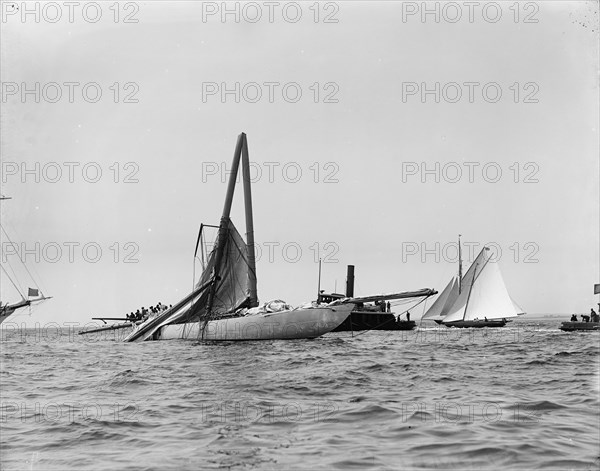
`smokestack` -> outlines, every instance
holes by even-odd
[[[354,295],[354,265],[348,265],[347,268],[346,292],[346,297],[353,297]]]

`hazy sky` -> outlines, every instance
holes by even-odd
[[[600,282],[599,225],[598,2],[538,2],[427,3],[424,17],[421,2],[229,3],[230,13],[222,17],[222,2],[157,2],[99,3],[100,9],[86,1],[70,12],[65,3],[2,2],[2,99],[1,122],[2,193],[14,199],[2,202],[2,221],[47,295],[54,299],[11,320],[27,322],[87,322],[91,316],[117,316],[160,301],[173,304],[192,288],[193,252],[200,223],[218,224],[237,134],[246,131],[255,179],[253,190],[259,300],[281,298],[294,305],[316,297],[318,256],[324,257],[322,288],[343,291],[347,264],[356,264],[356,295],[434,287],[441,291],[457,269],[455,240],[462,233],[468,263],[487,242],[500,249],[499,263],[511,296],[529,313],[583,313],[598,302],[592,284]],[[244,232],[241,184],[234,200],[233,222]],[[2,302],[19,299],[3,277]],[[16,264],[16,254],[2,257]]]

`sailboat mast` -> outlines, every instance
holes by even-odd
[[[246,241],[248,252],[249,280],[248,295],[250,299],[250,307],[258,307],[257,285],[254,234],[250,175],[249,156],[246,134],[242,133],[243,142],[242,147],[242,167],[244,192],[245,210],[246,234]]]
[[[461,244],[460,239],[461,235],[459,233],[458,238],[458,250],[459,270],[459,294],[461,293],[462,275],[462,259]]]
[[[220,269],[227,238],[227,234],[229,227],[229,219],[239,166],[240,157],[245,135],[242,132],[238,137],[234,153],[231,173],[229,179],[225,202],[217,236],[217,251],[215,256],[215,260],[213,278],[213,282],[211,285],[207,302],[207,312],[211,313],[214,300],[214,296],[216,289],[216,285],[220,278]]]
[[[317,301],[317,304],[320,304],[321,298],[320,292],[321,280],[321,258],[319,258],[319,262],[318,279]]]
[[[475,265],[473,272],[473,276],[471,284],[466,302],[465,308],[463,314],[463,321],[465,318],[468,307],[471,294],[475,280],[476,272],[477,265]]]
[[[238,137],[234,153],[231,172],[226,195],[222,217],[222,218],[229,218],[231,209],[238,172],[239,165],[242,148],[244,144],[245,140],[245,134],[241,133]]]

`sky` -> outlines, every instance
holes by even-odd
[[[54,299],[10,319],[20,323],[85,323],[97,316],[115,317],[158,302],[174,303],[189,292],[201,266],[193,258],[199,224],[219,224],[236,139],[241,131],[247,134],[253,174],[253,199],[259,300],[282,299],[293,305],[316,298],[319,257],[322,261],[321,289],[343,291],[348,263],[355,265],[356,295],[434,288],[441,291],[458,270],[456,240],[461,233],[466,268],[485,244],[492,246],[511,296],[530,314],[586,312],[599,301],[592,288],[600,279],[598,2],[482,2],[476,8],[464,3],[413,2],[227,3],[225,13],[221,2],[144,2],[83,2],[71,11],[65,3],[1,2],[1,194],[13,198],[1,202],[1,221],[12,243],[2,235],[2,265],[14,267],[23,287],[31,286],[26,273],[18,273],[20,254],[44,293]],[[231,219],[244,234],[242,189],[238,185]],[[3,275],[2,302],[20,299]]]

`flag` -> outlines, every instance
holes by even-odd
[[[600,284],[595,284],[594,287],[594,294],[600,294]]]
[[[35,297],[39,296],[39,292],[38,289],[36,289],[28,288],[28,297]]]

